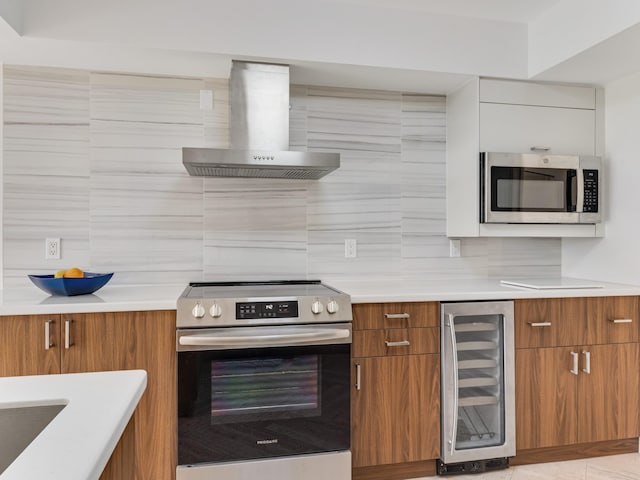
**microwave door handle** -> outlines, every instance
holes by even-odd
[[[577,168],[577,191],[576,208],[576,212],[581,213],[583,212],[584,202],[584,177],[582,168]]]

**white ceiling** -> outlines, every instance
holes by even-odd
[[[417,11],[431,13],[497,20],[511,22],[527,23],[538,18],[541,14],[562,0],[315,0],[319,2],[342,2],[365,6],[373,6]]]

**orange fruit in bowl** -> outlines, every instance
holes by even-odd
[[[82,278],[84,277],[84,273],[82,269],[75,267],[71,267],[73,268],[68,269],[63,273],[63,277],[66,278]]]

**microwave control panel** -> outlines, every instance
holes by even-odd
[[[598,213],[598,170],[585,169],[583,170],[584,182],[584,193],[583,212],[588,213]]]

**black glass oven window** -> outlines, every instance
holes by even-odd
[[[351,380],[350,344],[262,348],[256,349],[178,352],[178,464],[183,465],[278,457],[291,455],[348,450],[350,445],[350,398]]]
[[[319,359],[317,355],[302,355],[293,357],[278,357],[235,359],[231,360],[217,359],[211,361],[211,424],[248,421],[254,415],[267,416],[271,418],[288,418],[299,416],[319,415],[320,400],[319,393]]]
[[[491,167],[491,211],[549,212],[572,212],[576,210],[576,169],[560,169],[521,167]]]

